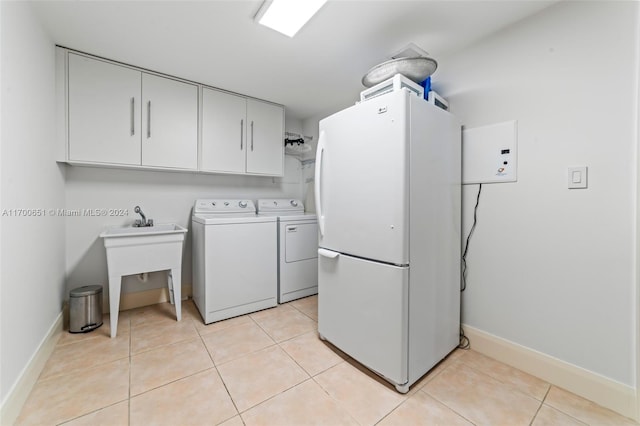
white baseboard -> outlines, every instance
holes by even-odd
[[[569,363],[493,335],[467,325],[463,325],[464,332],[471,342],[471,348],[476,351],[523,371],[614,411],[637,421],[638,417],[636,395],[636,389]]]
[[[24,404],[51,354],[63,329],[63,312],[60,313],[41,342],[38,348],[24,368],[3,402],[0,411],[0,424],[5,425],[12,425],[15,421],[20,413]]]

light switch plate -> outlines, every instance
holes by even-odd
[[[585,166],[581,166],[577,167],[568,167],[568,189],[583,189],[588,187],[588,168]]]

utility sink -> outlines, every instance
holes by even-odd
[[[177,322],[181,320],[181,269],[183,245],[186,229],[176,224],[157,224],[149,227],[113,227],[107,229],[99,235],[104,241],[107,258],[109,281],[109,293],[111,337],[116,337],[122,276],[138,274],[142,273],[167,270],[167,282],[171,303],[175,305]]]
[[[188,230],[176,224],[169,223],[171,224],[157,224],[153,226],[139,227],[129,226],[108,228],[99,235],[103,238],[120,237],[126,237],[142,235],[153,235],[186,233]]]

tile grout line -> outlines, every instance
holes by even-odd
[[[544,405],[553,410],[555,410],[567,416],[576,421],[585,425],[589,425],[585,421],[581,420],[557,407],[553,406],[554,405],[545,404],[546,399],[550,392],[552,387],[554,387],[551,383],[548,389],[542,402],[542,405]]]
[[[412,398],[415,394],[414,392],[414,395],[408,397],[398,405],[392,409],[381,418],[373,425],[377,425],[380,423],[403,405],[408,402],[410,398]],[[420,391],[419,389],[418,392]]]
[[[267,337],[273,342],[267,346],[257,349],[249,351],[251,352],[244,353],[234,358],[226,360],[225,362],[216,363],[212,357],[212,361],[216,367],[221,366],[238,359],[258,352],[278,345],[278,342],[277,342],[257,324],[256,324]],[[205,344],[205,348],[208,350],[206,343],[202,342]],[[244,325],[243,323],[237,327]],[[209,353],[211,357],[213,356]],[[249,314],[244,314],[247,315]],[[235,327],[237,326],[232,326]],[[227,329],[222,329],[225,330]]]
[[[301,365],[288,353],[286,349],[281,346],[281,343],[284,343],[282,342],[278,342],[277,345],[284,353],[287,357],[293,361],[295,365],[296,365],[305,373],[311,378],[314,377]],[[287,342],[293,339],[294,338],[284,341],[285,342]],[[297,337],[299,336],[296,336],[293,338]],[[304,383],[304,380],[303,382],[300,383]]]
[[[130,390],[131,370],[130,349],[131,339],[131,335],[129,332],[129,354],[128,356],[109,361],[100,365],[104,365],[112,363],[129,358],[129,379],[128,394],[127,398],[98,408],[89,412],[81,414],[76,417],[66,420],[58,424],[60,426],[76,420],[89,415],[96,413],[100,411],[117,405],[126,401],[128,405],[128,411],[127,415],[128,417],[127,424],[130,425]],[[82,341],[95,340],[95,338],[90,338]],[[51,378],[58,378],[63,376],[55,376]],[[110,334],[107,338],[111,339]],[[72,342],[75,343],[80,343],[78,342]],[[93,366],[96,367],[101,367],[99,366]]]
[[[301,367],[300,367],[303,372],[308,376],[306,379],[301,382],[295,384],[262,401],[261,401],[250,407],[249,407],[242,411],[238,410],[239,414],[241,415],[246,412],[253,408],[258,406],[265,402],[270,400],[275,397],[284,393],[309,380],[313,378]],[[265,350],[274,346],[276,346],[288,356],[290,355],[283,349],[279,347],[278,343],[275,344],[262,349],[255,351],[250,354],[246,354],[236,358],[236,360],[249,355],[254,354],[260,351]],[[222,375],[220,375],[220,376],[222,380]],[[226,382],[225,385],[226,388]]]
[[[213,358],[213,356],[209,350],[208,346],[207,346],[203,336],[197,328],[195,328],[205,349],[213,365],[213,368],[220,379],[224,387],[226,392],[229,399],[233,405],[237,416],[239,416],[244,425],[244,421],[240,415],[240,412],[235,402],[230,393],[226,383],[220,372],[217,367],[217,365]],[[226,421],[230,419],[224,420]]]
[[[480,354],[481,355],[489,359],[493,362],[503,364],[511,369],[524,374],[540,381],[549,386],[544,396],[540,399],[532,394],[522,390],[514,384],[503,380],[503,379],[494,375],[489,372],[486,372],[469,363],[464,361],[465,353],[457,358],[457,360],[476,372],[499,382],[509,388],[511,392],[515,392],[529,397],[541,402],[543,402],[547,395],[551,386],[551,384],[537,377],[525,372],[524,371],[500,362],[490,357]],[[468,351],[472,351],[474,350],[469,348]]]
[[[244,424],[246,424],[242,415],[253,408],[266,402],[284,393],[309,380],[312,380],[312,376],[290,356],[286,350],[280,346],[280,342],[276,341],[274,337],[269,334],[251,315],[253,313],[249,313],[242,316],[247,316],[254,324],[272,340],[273,344],[263,348],[244,354],[219,365],[222,365],[258,352],[275,346],[279,349],[297,365],[308,377],[300,383],[297,383],[266,399],[242,411],[239,410],[229,392],[227,385],[219,371],[218,373],[235,408]],[[205,347],[217,371],[217,366],[205,343]],[[294,336],[290,339],[284,340],[287,341],[299,336]],[[296,310],[295,307],[291,306]]]
[[[477,368],[474,366],[467,363],[462,360],[459,361],[468,368],[479,374],[489,378],[507,387],[510,393],[514,393],[522,395],[542,403],[544,400],[544,398],[541,400],[532,395],[531,394],[521,390],[510,383],[502,380]]]
[[[309,377],[304,380],[303,381],[281,391],[281,392],[277,393],[262,401],[261,401],[239,413],[241,417],[243,415],[242,414],[246,413],[254,408],[255,408],[281,395],[310,380],[312,380],[312,377]]]
[[[538,416],[538,414],[544,403],[544,399],[546,398],[550,388],[552,387],[550,385],[548,390],[547,388],[547,392],[545,392],[544,397],[538,406],[538,408],[531,418],[531,421],[529,422],[529,426],[531,426]]]
[[[540,400],[530,395],[513,388],[512,385],[496,378],[489,374],[483,372],[465,362],[461,359],[457,359],[453,361],[457,361],[461,364],[477,373],[497,382],[504,386],[506,386],[509,393],[516,393],[530,398],[540,403],[529,425],[530,426],[537,413],[541,407],[545,398],[549,391],[550,387],[548,388],[544,398]],[[422,386],[419,390],[423,392],[467,421],[473,424],[476,424],[474,422],[467,418],[434,395],[425,390],[426,386],[445,371],[453,366],[449,365],[441,371]]]
[[[319,383],[316,379],[319,375],[310,377],[327,397],[328,397],[342,410],[357,424],[359,425],[361,424],[351,413],[341,402],[341,401],[335,398],[330,394],[328,390],[323,387],[321,383]],[[346,361],[347,360],[342,360],[342,362],[335,365],[324,371],[326,371],[337,366]]]
[[[450,410],[463,419],[473,425],[477,425],[478,424],[468,418],[464,415],[448,405],[438,399],[421,388],[417,392],[422,392],[429,396],[429,397],[434,399],[434,400]]]
[[[529,423],[529,426],[533,425],[534,422],[537,417],[537,416],[540,411],[540,410],[544,404],[544,402],[547,396],[550,391],[551,387],[551,385],[550,384],[546,391],[544,396],[540,402],[540,404],[537,409],[534,415]]]
[[[290,305],[299,312],[311,319],[317,323],[317,319],[314,318],[294,305]],[[312,296],[306,296],[308,297],[312,297],[315,295],[310,295]],[[291,303],[295,301],[294,299],[294,301],[288,302],[286,303]],[[297,299],[295,300],[300,300],[301,299]],[[315,296],[317,296],[316,294]]]
[[[426,385],[432,381],[436,377],[440,375],[444,371],[451,367],[451,365],[444,368],[430,380],[417,391],[419,392],[423,392],[435,401],[440,404],[447,408],[465,420],[473,425],[477,424],[470,419],[465,416],[441,400],[435,395],[433,395],[426,390],[425,389]]]

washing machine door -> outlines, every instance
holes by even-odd
[[[317,258],[318,240],[318,233],[317,222],[310,222],[306,223],[287,224],[285,227],[285,262],[290,263],[310,259]]]

